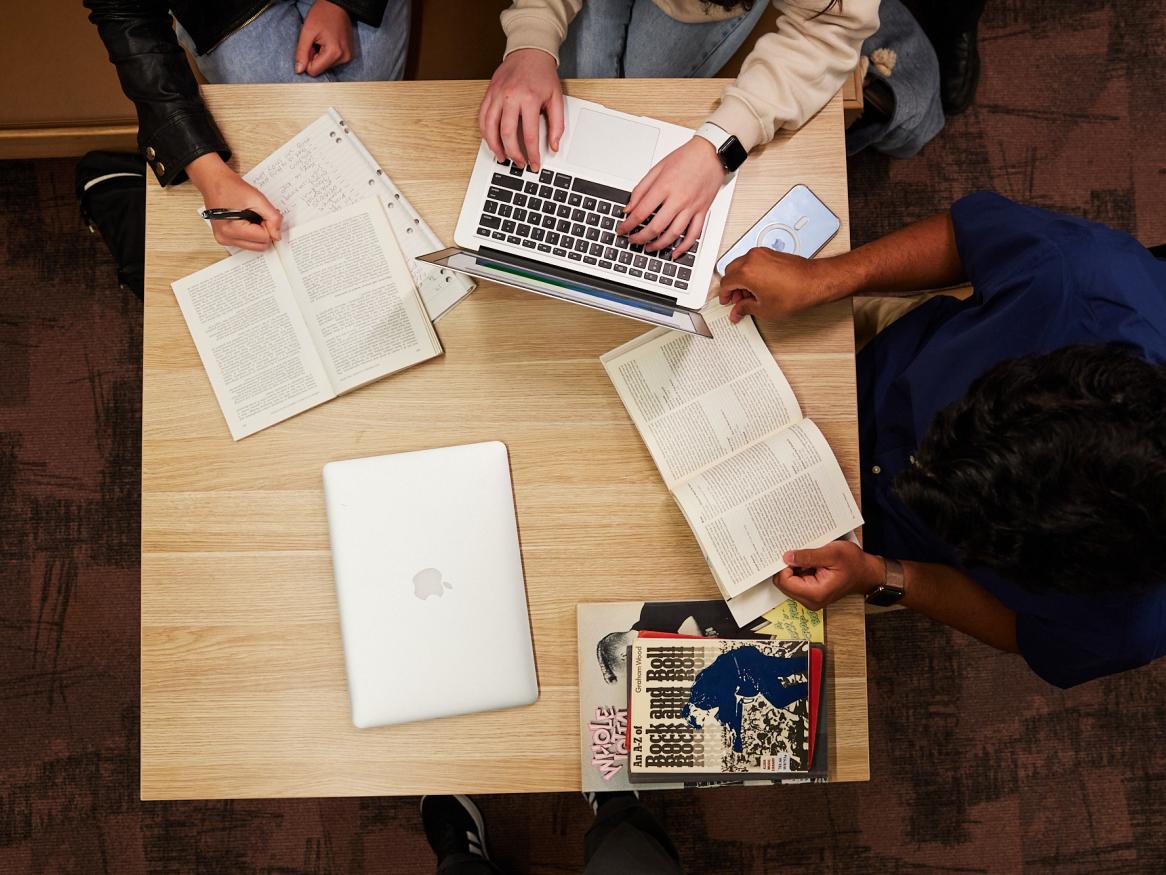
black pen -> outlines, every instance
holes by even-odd
[[[235,210],[220,208],[213,208],[201,210],[201,217],[206,220],[244,220],[253,224],[262,224],[263,218],[256,212],[250,209]]]

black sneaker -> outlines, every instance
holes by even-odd
[[[974,25],[970,30],[958,35],[946,45],[937,48],[941,79],[941,98],[945,113],[949,116],[962,113],[973,103],[979,82],[981,65],[977,42],[977,29]]]
[[[484,840],[484,825],[480,811],[471,799],[463,795],[446,796],[445,795],[423,796],[420,807],[422,823],[428,841],[438,858],[438,862],[456,854],[471,854],[489,860]]]

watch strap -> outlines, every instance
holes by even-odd
[[[713,146],[719,161],[727,172],[735,172],[745,160],[747,153],[735,135],[733,135],[711,122],[705,122],[696,130],[695,135],[705,139]]]
[[[879,607],[888,607],[897,603],[905,596],[905,577],[902,565],[898,560],[884,558],[885,574],[883,583],[878,586],[866,595],[866,602]]]

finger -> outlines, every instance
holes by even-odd
[[[249,206],[263,218],[262,226],[267,232],[271,240],[279,240],[281,236],[282,214],[271,205],[267,199],[260,196],[259,200]]]
[[[500,132],[505,155],[517,164],[524,167],[525,163],[517,133],[519,118],[519,106],[511,101],[504,105],[501,118]]]
[[[653,212],[660,208],[664,199],[663,193],[654,188],[644,194],[639,201],[629,212],[623,223],[617,227],[617,232],[628,237],[634,233],[636,228],[648,221]],[[637,234],[642,237],[642,231]],[[639,240],[634,242],[643,242]]]
[[[666,230],[672,222],[676,215],[676,210],[665,197],[662,202],[656,209],[656,213],[641,231],[629,237],[630,242],[642,244],[648,249],[650,244]]]
[[[747,267],[748,263],[740,258],[736,258],[727,268],[724,276],[721,281],[720,291],[722,303],[726,303],[728,294],[738,291],[749,292],[749,283]]]
[[[322,46],[313,58],[308,62],[307,73],[311,76],[315,77],[323,73],[332,67],[340,57],[340,50],[338,46],[334,44],[328,44]]]
[[[540,168],[539,132],[540,128],[540,107],[535,101],[531,100],[524,103],[521,108],[521,126],[526,155],[532,168],[537,172]]]
[[[294,56],[295,73],[301,74],[306,70],[312,55],[312,48],[319,31],[315,28],[309,28],[305,27],[301,29]]]
[[[502,111],[501,103],[487,95],[486,99],[483,103],[482,119],[480,125],[482,135],[497,161],[505,160],[505,152],[500,135],[500,127]]]
[[[659,173],[657,165],[651,169],[633,190],[624,208],[625,220],[617,229],[617,233],[623,235],[635,227],[652,212],[653,207],[660,205],[658,201],[649,205],[645,203],[645,199],[652,195],[653,185]]]
[[[707,214],[702,213],[691,221],[682,241],[673,252],[672,257],[674,260],[678,259],[686,253],[699,237],[703,229]]]
[[[750,296],[742,299],[734,305],[729,315],[730,324],[738,324],[744,317],[755,315],[757,309],[758,303],[756,298]]]
[[[240,249],[254,251],[263,251],[271,245],[271,241],[267,240],[262,243],[258,243],[248,240],[233,240],[227,239],[224,244]]]
[[[559,149],[560,141],[565,129],[564,108],[564,100],[561,88],[556,89],[553,95],[546,105],[548,133],[548,147],[556,153]]]
[[[240,220],[234,220],[227,223],[223,230],[224,236],[228,238],[233,245],[241,246],[247,242],[259,244],[261,248],[265,247],[271,240],[269,233],[262,225],[256,225]]]
[[[691,214],[685,211],[679,211],[672,222],[656,237],[650,245],[645,247],[645,251],[657,251],[665,248],[680,238],[690,223]]]
[[[813,574],[797,574],[793,568],[783,568],[773,576],[773,585],[793,599],[803,604],[809,601],[820,603],[823,601],[823,583]]]

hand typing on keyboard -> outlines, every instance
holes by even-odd
[[[632,194],[611,186],[546,168],[538,172],[505,159],[498,163],[486,195],[476,233],[483,240],[498,241],[606,271],[619,280],[635,279],[649,284],[664,295],[687,290],[700,243],[699,238],[684,239],[686,251],[675,255],[667,248],[651,251],[616,231],[616,225]]]
[[[481,134],[498,161],[510,160],[524,168],[528,162],[536,172],[542,167],[539,146],[540,113],[546,111],[548,147],[556,153],[564,130],[564,99],[554,57],[539,49],[520,49],[509,54],[495,72],[480,107],[479,120]]]
[[[672,258],[676,259],[684,255],[701,233],[708,210],[725,179],[725,172],[711,143],[698,136],[666,156],[651,169],[632,192],[626,211],[626,217],[618,227],[618,234],[627,235],[632,243],[642,245],[645,252],[658,252],[673,246]]]

